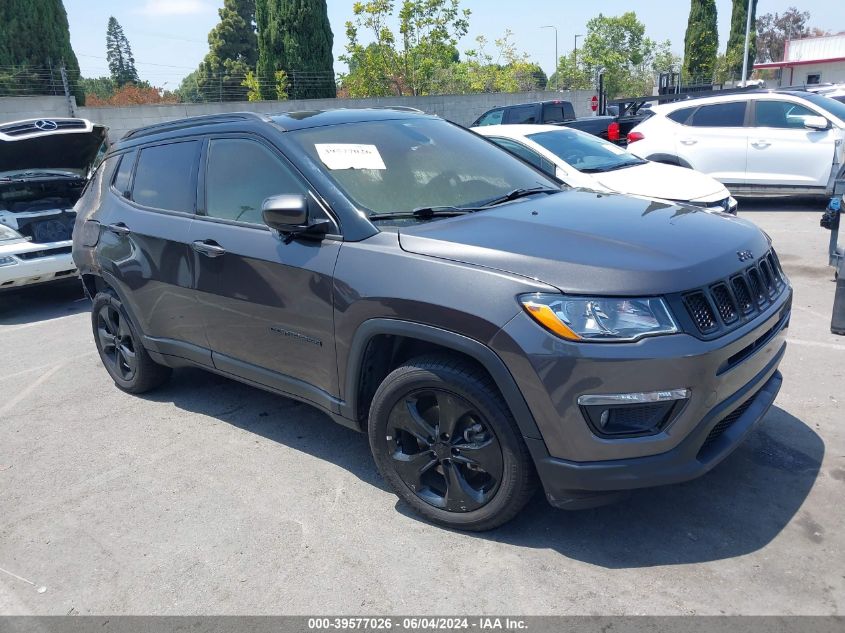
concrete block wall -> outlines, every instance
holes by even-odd
[[[76,115],[109,127],[111,141],[117,140],[131,129],[184,117],[227,112],[246,111],[274,114],[298,110],[313,110],[337,108],[356,108],[398,106],[412,107],[434,114],[463,125],[469,125],[482,113],[497,106],[557,98],[570,101],[574,104],[577,116],[591,116],[590,101],[595,93],[591,91],[547,92],[536,92],[377,98],[357,99],[329,99],[286,101],[236,102],[108,107],[76,107]],[[68,116],[65,97],[15,97],[0,99],[0,122],[28,118],[55,116]]]
[[[64,96],[33,96],[31,97],[14,97],[0,98],[0,123],[34,118],[49,117],[70,117],[67,100]]]

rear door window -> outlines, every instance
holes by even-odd
[[[742,101],[701,106],[693,115],[688,124],[694,127],[744,127],[746,108],[746,102]]]
[[[490,138],[498,145],[547,173],[554,175],[555,171],[555,167],[553,163],[543,157],[538,153],[531,149],[513,140],[497,137]]]
[[[511,107],[506,110],[505,121],[508,124],[532,124],[537,123],[536,118],[536,106],[531,105]]]
[[[140,205],[165,210],[193,213],[195,208],[196,182],[196,169],[200,145],[199,141],[188,141],[144,148],[140,152],[132,190],[132,199]]]

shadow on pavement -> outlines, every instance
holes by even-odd
[[[515,520],[497,530],[472,536],[523,547],[553,550],[569,558],[608,568],[631,568],[704,562],[741,556],[763,548],[777,536],[798,512],[816,479],[825,451],[823,440],[801,420],[774,406],[763,422],[732,455],[704,477],[684,484],[637,491],[621,503],[591,510],[569,512],[551,509],[540,492]],[[315,408],[199,370],[177,370],[171,383],[147,397],[157,401],[170,401],[185,410],[210,416],[342,467],[366,483],[387,490],[372,461],[366,436],[335,424]],[[416,518],[406,505],[397,501],[397,511]],[[821,535],[807,532],[806,537],[817,543]]]
[[[742,197],[737,199],[739,203],[738,210],[740,217],[743,213],[766,212],[818,212],[821,216],[828,204],[828,199],[819,197],[788,197],[750,198]]]
[[[90,302],[85,298],[81,282],[77,279],[70,279],[59,284],[49,284],[0,293],[0,325],[18,325],[53,319],[90,310]]]

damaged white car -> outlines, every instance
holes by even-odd
[[[0,291],[72,277],[76,271],[71,258],[71,238],[75,217],[74,207],[98,158],[106,149],[107,129],[83,119],[58,118],[26,120],[0,124]]]

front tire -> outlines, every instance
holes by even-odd
[[[118,298],[110,292],[100,292],[94,297],[92,309],[92,326],[96,346],[103,364],[117,387],[129,393],[138,394],[152,390],[168,380],[172,370],[154,362],[143,346],[139,335]]]
[[[512,519],[528,502],[536,487],[536,477],[530,455],[507,405],[489,376],[477,367],[445,354],[412,359],[389,374],[377,389],[371,406],[368,424],[370,446],[379,472],[400,498],[426,519],[449,528],[472,531],[492,530]]]

